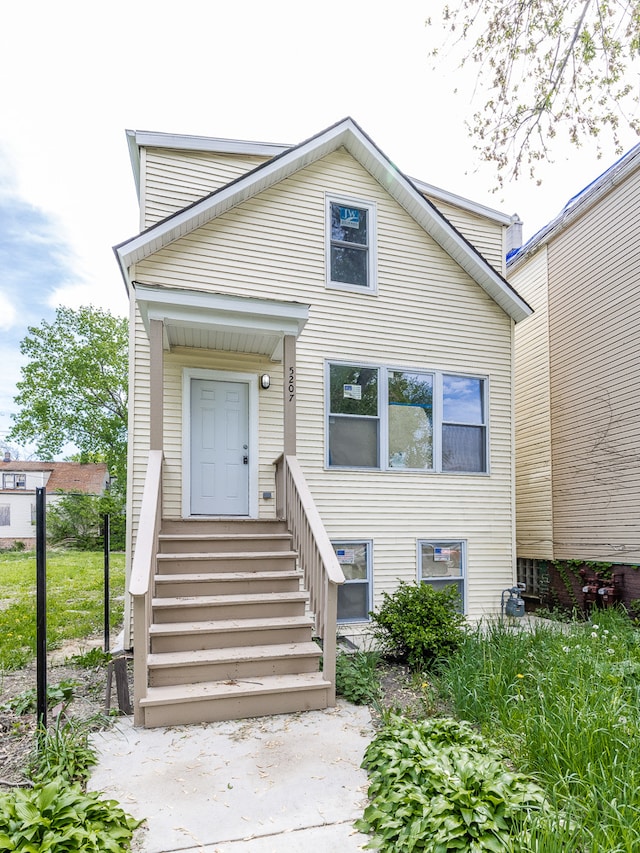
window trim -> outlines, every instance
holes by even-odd
[[[325,409],[324,413],[325,443],[324,464],[325,470],[354,471],[375,471],[408,474],[436,474],[448,476],[460,476],[487,477],[491,475],[490,415],[489,410],[490,388],[488,375],[438,369],[375,363],[357,359],[346,359],[325,359]],[[348,366],[378,370],[378,457],[379,463],[377,467],[331,465],[329,457],[329,420],[331,416],[330,373],[332,365],[341,366]],[[389,443],[388,390],[389,374],[393,372],[412,373],[431,376],[433,380],[433,464],[431,468],[409,468],[393,467],[389,465]],[[485,471],[466,471],[444,470],[442,466],[442,430],[443,422],[443,376],[451,376],[482,381],[484,423],[480,425],[484,430],[484,449]],[[337,417],[351,417],[347,415],[333,415]]]
[[[26,473],[7,472],[2,474],[2,490],[26,490]],[[12,480],[13,485],[7,484]]]
[[[335,546],[363,545],[366,546],[366,566],[367,574],[366,581],[358,580],[345,580],[345,584],[338,587],[338,596],[340,593],[340,589],[348,584],[367,585],[367,612],[365,618],[343,619],[338,620],[338,625],[365,624],[371,621],[369,614],[373,607],[373,540],[365,538],[341,538],[331,539],[331,544],[335,552]]]
[[[462,597],[462,613],[466,616],[468,599],[467,588],[467,571],[468,561],[467,540],[463,538],[451,537],[424,537],[416,540],[416,557],[417,577],[418,583],[429,583],[433,581],[456,581],[457,577],[460,585]],[[449,575],[437,577],[422,578],[422,545],[429,545],[436,547],[449,546],[453,544],[460,545],[461,563],[461,569],[460,576],[453,576]]]
[[[377,208],[375,202],[329,193],[325,193],[325,280],[328,288],[350,292],[372,295],[377,295]],[[333,243],[331,233],[331,204],[335,204],[367,210],[368,222],[367,265],[367,286],[333,281],[331,277],[331,249]]]

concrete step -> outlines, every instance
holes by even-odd
[[[151,653],[177,651],[198,650],[284,643],[310,642],[313,629],[313,622],[306,614],[290,617],[246,618],[210,621],[168,622],[150,625]]]
[[[275,675],[255,677],[251,679],[234,679],[185,685],[174,685],[148,688],[147,696],[139,701],[144,711],[146,727],[194,724],[319,709],[328,707],[330,683],[326,682],[320,672],[292,675]]]
[[[203,552],[181,553],[161,553],[156,556],[156,566],[158,574],[169,574],[203,572],[266,571],[295,571],[297,556],[296,551],[249,551],[233,553],[224,552],[218,553]]]
[[[301,573],[296,571],[287,572],[283,571],[265,572],[250,571],[249,572],[211,573],[192,573],[164,574],[155,576],[155,593],[158,598],[206,595],[239,595],[255,593],[282,592],[294,592],[300,590]]]
[[[157,623],[183,621],[196,621],[253,618],[273,616],[294,616],[304,614],[308,596],[303,592],[285,592],[281,593],[265,593],[241,595],[216,595],[185,597],[161,598],[155,597],[152,601],[152,622]]]
[[[306,672],[317,672],[322,651],[315,642],[294,643],[193,651],[172,652],[148,655],[149,685],[158,686],[173,684],[187,684],[208,681],[221,681],[274,675],[295,674]]]
[[[279,551],[291,551],[291,537],[288,532],[264,533],[249,534],[245,533],[228,534],[214,533],[204,533],[196,534],[185,532],[186,533],[160,534],[159,539],[160,553],[173,553],[198,552],[212,553],[216,552]]]

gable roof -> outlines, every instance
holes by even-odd
[[[516,266],[533,253],[542,245],[548,243],[597,202],[612,188],[640,167],[640,143],[638,143],[589,184],[569,199],[557,216],[537,232],[521,247],[508,256],[507,263],[508,267]]]
[[[487,293],[516,322],[530,315],[531,309],[512,287],[418,189],[410,179],[402,173],[351,118],[346,118],[298,145],[283,151],[252,170],[190,205],[154,224],[136,236],[113,247],[128,289],[131,283],[129,276],[129,266],[142,260],[233,208],[340,148],[345,148],[405,210]]]
[[[29,461],[12,460],[5,462],[0,459],[0,473],[41,473],[49,475],[45,483],[48,492],[60,491],[71,492],[79,492],[87,494],[103,494],[109,479],[107,465],[100,463],[89,463]],[[17,491],[11,490],[12,494]]]

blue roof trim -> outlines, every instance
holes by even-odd
[[[593,191],[606,182],[608,178],[618,172],[620,168],[640,154],[640,142],[624,154],[603,172],[568,200],[558,215],[534,234],[523,246],[508,253],[506,257],[507,265],[521,255],[525,254],[532,249],[534,245],[539,243],[562,223],[570,213],[580,205]]]

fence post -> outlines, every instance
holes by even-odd
[[[46,487],[36,487],[36,648],[37,670],[37,716],[38,724],[44,729],[47,725],[47,647],[46,624]]]

